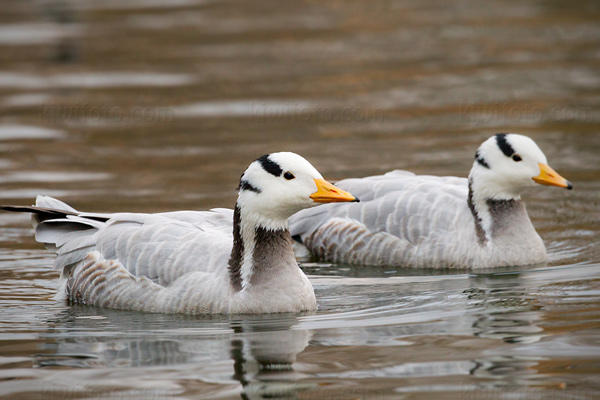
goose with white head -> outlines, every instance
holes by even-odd
[[[287,222],[290,216],[303,209],[310,208],[321,203],[344,202],[359,202],[357,198],[325,181],[321,175],[308,161],[295,153],[283,152],[263,156],[253,162],[240,179],[240,192],[234,213],[233,234],[233,247],[229,261],[230,280],[233,287],[239,294],[234,301],[236,309],[250,306],[254,309],[272,308],[279,304],[291,305],[295,301],[294,311],[317,308],[313,289],[307,278],[297,265]]]
[[[218,209],[203,212],[187,211],[153,214],[122,213],[106,214],[80,212],[60,201],[39,195],[35,206],[3,206],[5,210],[32,213],[37,240],[57,253],[55,268],[61,271],[61,285],[56,296],[73,302],[112,308],[152,312],[205,314],[296,312],[316,309],[317,305],[313,287],[295,261],[287,220],[296,211],[331,202],[357,202],[357,198],[325,181],[321,175],[308,161],[295,153],[283,152],[263,156],[252,163],[241,177],[236,210]]]
[[[549,167],[545,156],[534,141],[526,136],[502,133],[490,137],[477,150],[469,178],[421,176],[405,171],[393,171],[384,175],[340,181],[336,185],[361,197],[361,204],[352,205],[326,206],[317,210],[303,210],[289,219],[292,235],[318,257],[329,261],[363,265],[379,265],[424,268],[491,268],[503,266],[539,264],[547,260],[546,250],[527,213],[521,194],[526,190],[541,184],[571,189],[573,185]]]

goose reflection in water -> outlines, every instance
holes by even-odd
[[[536,295],[528,293],[527,282],[527,277],[516,272],[512,273],[507,272],[499,274],[480,274],[470,277],[471,287],[463,292],[467,297],[469,308],[477,309],[472,326],[474,335],[483,338],[499,339],[507,343],[534,343],[542,339],[545,335],[542,328],[536,324],[542,316],[539,312],[542,307],[536,299]]]
[[[72,306],[50,324],[52,328],[44,337],[47,341],[42,353],[36,356],[35,364],[39,367],[111,368],[120,367],[148,368],[158,366],[171,366],[179,371],[184,386],[194,386],[194,381],[224,385],[241,384],[241,399],[294,398],[302,391],[315,388],[315,384],[297,382],[305,376],[295,371],[293,365],[298,354],[307,347],[313,331],[293,329],[298,317],[290,315],[240,317],[233,319],[224,316],[198,318],[182,315],[145,314],[125,311],[117,311],[85,306]],[[165,398],[171,398],[179,393],[164,392]],[[80,388],[73,382],[72,392]]]
[[[501,347],[492,352],[486,352],[486,357],[473,360],[474,365],[469,372],[472,375],[492,380],[484,386],[488,389],[502,387],[507,378],[522,385],[535,384],[535,380],[543,370],[543,357],[520,354],[514,350],[515,345],[522,344],[532,344],[538,342],[548,335],[539,324],[543,324],[543,307],[536,295],[528,292],[530,276],[508,270],[504,273],[477,274],[470,278],[471,287],[463,292],[467,296],[469,307],[475,310],[472,326],[473,335],[482,338],[502,341],[507,344],[505,348]]]

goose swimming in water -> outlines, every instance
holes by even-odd
[[[317,309],[313,287],[296,262],[287,223],[288,218],[297,211],[324,203],[358,201],[355,197],[323,180],[322,175],[307,161],[295,153],[283,152],[263,156],[252,163],[241,177],[235,210],[217,209],[202,212],[188,211],[148,214],[131,213],[99,214],[79,212],[62,202],[49,197],[39,196],[34,207],[4,206],[4,210],[32,212],[36,239],[57,253],[55,268],[62,271],[60,294],[73,302],[111,308],[153,312],[204,314],[294,312]]]
[[[335,184],[361,198],[361,204],[330,205],[300,212],[290,219],[290,233],[318,258],[333,262],[363,265],[382,265],[421,268],[486,268],[543,263],[547,259],[545,247],[530,220],[520,195],[524,190],[537,184],[556,186],[571,189],[572,185],[547,165],[546,157],[533,140],[523,135],[502,133],[491,137],[482,144],[475,154],[475,160],[468,178],[421,176],[405,171],[393,171],[381,176],[344,180]]]

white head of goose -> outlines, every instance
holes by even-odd
[[[314,289],[295,261],[287,220],[294,212],[324,203],[359,201],[354,196],[326,182],[315,168],[303,158],[293,153],[275,153],[261,157],[250,165],[241,178],[238,199],[235,210],[217,209],[202,212],[184,211],[155,214],[118,213],[102,214],[79,212],[61,201],[45,196],[38,196],[36,206],[4,206],[4,210],[32,212],[37,241],[44,243],[57,254],[55,268],[62,271],[58,298],[66,298],[73,302],[112,308],[153,312],[202,314],[294,312],[316,309]]]
[[[455,177],[418,176],[408,171],[393,171],[381,176],[342,180],[336,185],[361,197],[361,204],[327,206],[318,210],[304,210],[290,218],[290,229],[294,238],[300,241],[316,256],[329,261],[369,265],[381,265],[423,268],[490,268],[502,266],[545,263],[547,257],[544,244],[532,225],[521,197],[523,191],[539,184],[556,186],[571,189],[572,185],[547,165],[546,157],[532,139],[521,135],[501,133],[493,136],[484,142],[476,152],[475,160],[468,179]]]
[[[311,285],[297,266],[288,227],[288,220],[295,212],[324,203],[341,202],[358,202],[359,199],[325,181],[319,172],[307,161],[296,153],[282,152],[262,156],[250,165],[240,179],[239,194],[234,214],[234,224],[233,228],[234,244],[229,263],[232,285],[238,290],[260,287],[259,291],[268,292],[274,276],[278,276],[286,268],[301,274],[307,288]],[[285,282],[285,290],[289,292],[297,283]]]
[[[478,236],[481,241],[487,242],[492,240],[502,230],[506,230],[508,224],[514,228],[520,222],[529,222],[528,231],[533,229],[529,221],[521,195],[524,191],[539,184],[572,189],[572,184],[562,177],[550,167],[544,154],[532,139],[523,135],[499,133],[493,136],[484,142],[476,152],[474,164],[469,175],[469,194],[468,203],[474,217]]]
[[[320,173],[304,158],[294,153],[288,152],[281,152],[262,156],[252,163],[241,177],[238,189],[240,189],[237,206],[253,224],[270,230],[287,229],[287,219],[295,213],[303,209],[313,207],[321,203],[359,201],[355,197],[337,188],[323,179]]]

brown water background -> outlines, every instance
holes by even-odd
[[[82,210],[148,212],[234,206],[238,176],[253,159],[265,153],[284,150],[301,153],[330,180],[383,173],[396,168],[425,174],[467,176],[476,147],[492,133],[515,132],[531,136],[541,146],[553,168],[573,182],[574,191],[542,187],[526,194],[528,210],[549,251],[549,265],[485,273],[409,271],[393,268],[370,269],[306,262],[302,265],[314,284],[321,309],[314,315],[208,318],[144,314],[70,306],[52,300],[57,273],[49,268],[54,258],[33,240],[27,216],[0,214],[0,399],[276,398],[323,399],[583,399],[600,398],[600,133],[600,4],[596,1],[265,1],[157,0],[1,1],[0,20],[0,203],[31,204],[38,193],[55,196]]]

